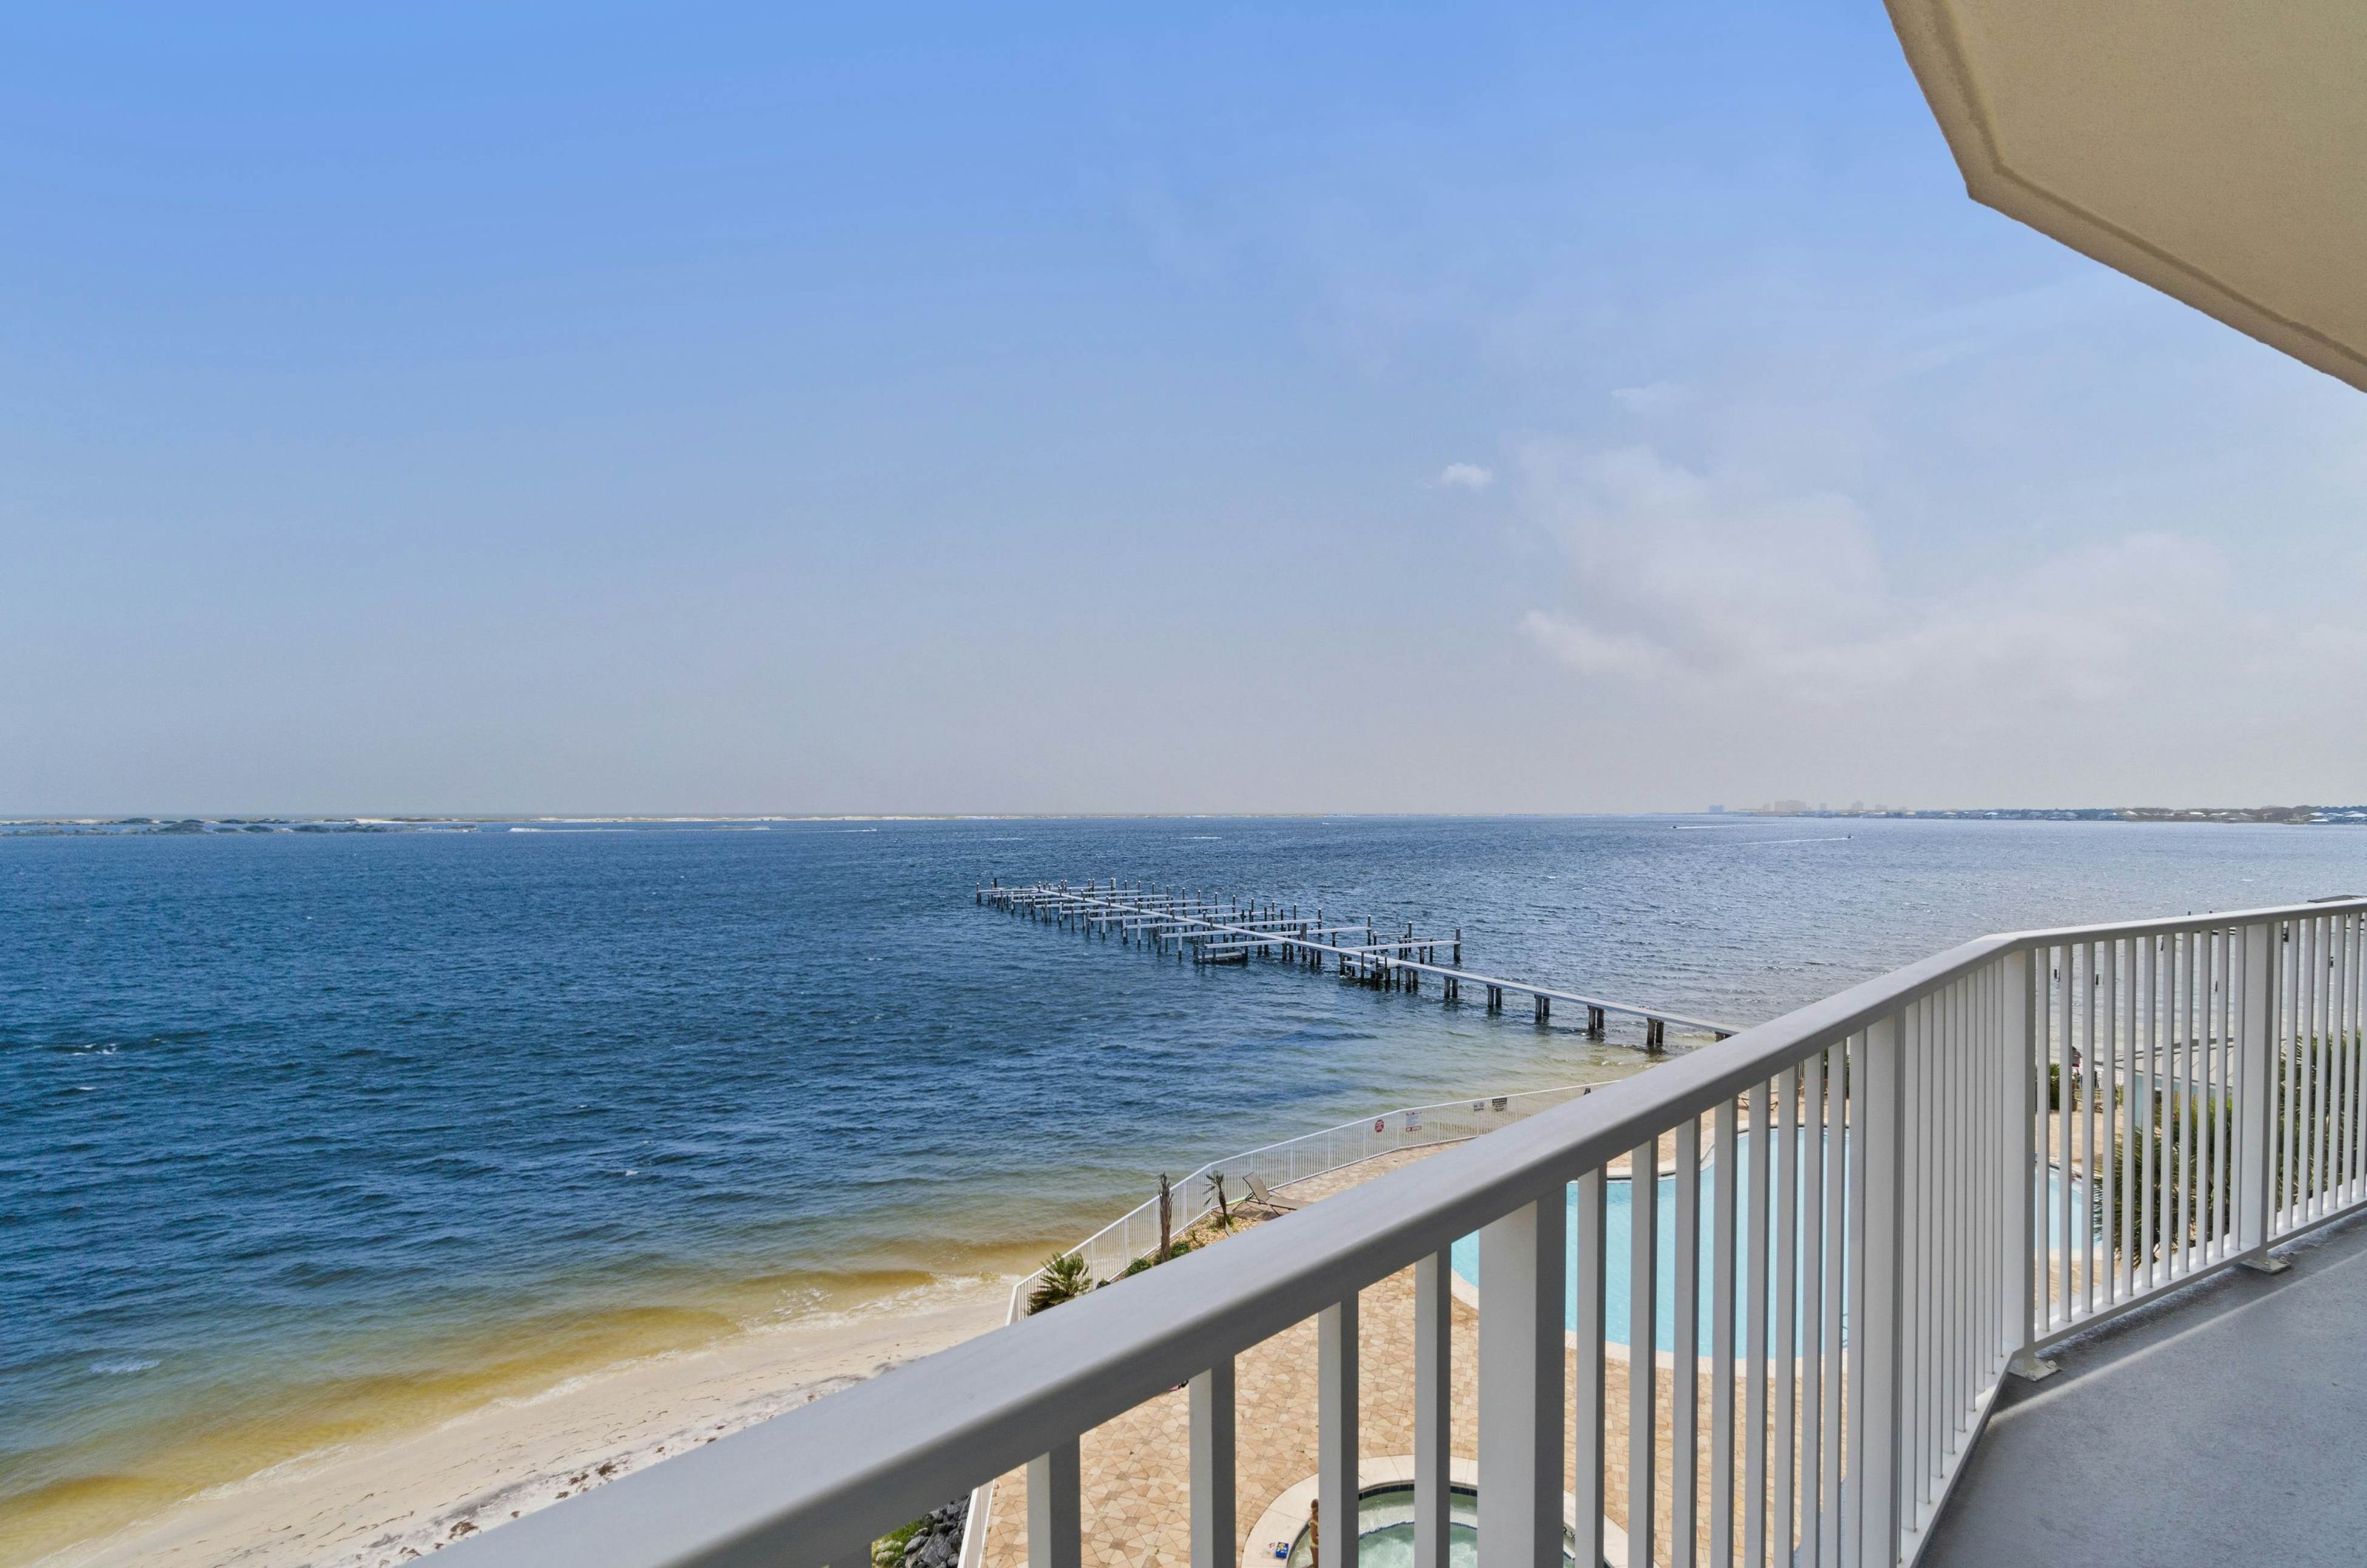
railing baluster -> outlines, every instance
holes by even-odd
[[[1927,1357],[1923,1347],[1928,1337],[1928,1287],[1924,1254],[1930,1190],[1927,1094],[1922,1054],[1923,1022],[1920,1005],[1909,1005],[1900,1014],[1900,1073],[1905,1097],[1907,1131],[1901,1141],[1908,1152],[1905,1162],[1900,1253],[1903,1276],[1901,1348],[1904,1425],[1902,1473],[1913,1504],[1908,1518],[1920,1529],[1929,1444]]]
[[[2145,1053],[2137,1096],[2140,1134],[2138,1151],[2137,1199],[2135,1203],[2137,1234],[2142,1240],[2138,1262],[2140,1289],[2149,1291],[2155,1287],[2159,1172],[2157,1158],[2160,1122],[2158,1096],[2162,1006],[2161,987],[2163,973],[2161,939],[2157,937],[2141,942],[2144,981]]]
[[[2108,1253],[2108,1295],[2115,1303],[2127,1299],[2134,1290],[2129,1267],[2134,1255],[2135,1233],[2127,1194],[2125,1162],[2135,1147],[2130,1133],[2135,1100],[2126,1089],[2131,1077],[2125,1032],[2123,1027],[2124,967],[2122,942],[2116,939],[2107,944],[2105,1009],[2110,1046],[2105,1108],[2110,1146],[2103,1163],[2103,1218]]]
[[[2313,1023],[2311,1054],[2316,1066],[2311,1125],[2313,1148],[2312,1211],[2315,1215],[2328,1213],[2332,1186],[2328,1177],[2329,1072],[2331,1051],[2327,1036],[2330,1010],[2328,944],[2331,933],[2329,923],[2322,918],[2309,920],[2312,935],[2310,952],[2312,965],[2311,995]]]
[[[2262,1256],[2271,1230],[2275,1167],[2272,1101],[2278,1085],[2273,1071],[2276,1050],[2277,1011],[2272,981],[2278,928],[2271,922],[2241,929],[2242,984],[2237,1037],[2240,1079],[2237,1104],[2239,1125],[2237,1144],[2237,1252],[2248,1258]]]
[[[2021,1348],[2023,1314],[2015,1311],[2012,1294],[2016,1280],[2027,1278],[2027,1264],[2017,1270],[2012,1255],[2025,1238],[2025,1224],[2017,1217],[2017,1201],[2027,1207],[2027,1168],[2018,1175],[2015,1157],[2021,1145],[2013,1123],[2022,1098],[2015,1082],[2027,1079],[2027,1062],[2020,1053],[2019,1037],[2012,1021],[2018,999],[2016,974],[2010,964],[1991,968],[1986,986],[1988,999],[1987,1047],[1990,1061],[1988,1089],[1994,1100],[1989,1125],[1991,1201],[1998,1239],[1991,1280],[1992,1345],[2001,1378],[2010,1367],[2011,1358]]]
[[[2344,914],[2330,918],[2333,933],[2329,986],[2333,1053],[2338,1083],[2334,1109],[2336,1124],[2333,1171],[2337,1208],[2347,1206],[2352,1196],[2351,1167],[2356,1126],[2353,1115],[2355,1090],[2355,1065],[2351,1059],[2352,1021],[2350,981],[2352,960],[2353,917]]]
[[[2339,1107],[2342,1089],[2337,1032],[2339,1002],[2337,985],[2340,929],[2338,917],[2323,917],[2318,920],[2317,987],[2319,995],[2317,1041],[2320,1087],[2319,1130],[2319,1213],[2331,1214],[2339,1198],[2340,1119]]]
[[[2347,1053],[2348,1039],[2343,973],[2348,930],[2348,916],[2333,916],[2327,919],[2327,1051],[2328,1055],[2327,1205],[2329,1212],[2342,1206],[2348,1196],[2349,1088]]]
[[[2237,1122],[2237,1098],[2240,1071],[2237,1040],[2240,1012],[2237,998],[2240,959],[2237,931],[2225,928],[2200,937],[2213,964],[2219,1057],[2219,1080],[2214,1121],[2212,1168],[2215,1188],[2213,1226],[2218,1236],[2217,1258],[2223,1260],[2237,1249],[2237,1168],[2235,1148]]]
[[[1773,1541],[1780,1562],[1790,1564],[1796,1541],[1795,1462],[1797,1430],[1796,1376],[1800,1342],[1797,1316],[1799,1294],[1798,1263],[1799,1175],[1801,1168],[1800,1071],[1796,1066],[1781,1073],[1775,1157],[1775,1296],[1773,1447]]]
[[[2044,947],[2010,953],[2004,960],[2003,1048],[2010,1076],[2003,1195],[2016,1216],[2007,1283],[2008,1328],[2015,1345],[2010,1368],[2024,1378],[2043,1376],[2046,1369],[2036,1354],[2047,1286],[2046,1214],[2047,1174],[2044,1137],[2045,1050],[2044,1028],[2047,949]],[[1920,1042],[1910,1074],[1922,1072]],[[1919,1247],[1917,1268],[1923,1268]]]
[[[1718,1103],[1714,1120],[1713,1177],[1710,1524],[1709,1568],[1731,1568],[1735,1548],[1734,1530],[1737,1269],[1735,1257],[1739,1152],[1736,1102],[1730,1099]]]
[[[1921,1207],[1918,1228],[1919,1314],[1918,1371],[1920,1406],[1919,1484],[1933,1495],[1945,1468],[1947,1405],[1944,1394],[1946,1297],[1942,1286],[1946,1231],[1943,1220],[1949,1195],[1943,1132],[1950,1111],[1945,1058],[1938,1047],[1937,1025],[1928,1001],[1917,1001],[1905,1011],[1915,1031],[1914,1069],[1919,1083],[1920,1135],[1918,1140]]]
[[[1073,1437],[1030,1461],[1027,1467],[1027,1546],[1029,1568],[1082,1568],[1081,1465],[1079,1442]]]
[[[1956,1087],[1950,1102],[1958,1110],[1948,1120],[1948,1156],[1955,1165],[1955,1271],[1957,1288],[1950,1292],[1956,1302],[1948,1342],[1955,1365],[1954,1405],[1963,1415],[1963,1430],[1972,1430],[1972,1393],[1982,1377],[1972,1346],[1972,1325],[1980,1309],[1963,1287],[1981,1253],[1980,1203],[1974,1203],[1974,1170],[1979,1152],[1963,1110],[1982,1089],[1978,1066],[1954,1032],[1942,996],[1923,1002],[1934,1017],[1934,1030],[1948,1058],[1948,1076]]]
[[[2341,1122],[2339,1111],[2341,1091],[2340,1065],[2337,1051],[2335,969],[2340,936],[2339,920],[2326,916],[2314,922],[2317,928],[2316,953],[2316,1032],[2318,1098],[2316,1122],[2317,1150],[2316,1212],[2321,1217],[2334,1213],[2339,1195],[2339,1171]]]
[[[2296,1091],[2296,1200],[2291,1223],[2296,1228],[2315,1214],[2316,1173],[2315,1156],[2316,1131],[2315,1068],[2317,1054],[2313,1046],[2316,1022],[2316,920],[2305,919],[2298,922],[2294,941],[2296,1030],[2295,1040]]]
[[[1572,1334],[1575,1340],[1573,1404],[1576,1530],[1579,1562],[1589,1568],[1603,1562],[1603,1520],[1606,1465],[1605,1440],[1605,1181],[1601,1168],[1584,1172],[1576,1182],[1576,1308]]]
[[[1808,1563],[1821,1568],[1822,1415],[1825,1375],[1822,1328],[1826,1301],[1825,1156],[1833,1135],[1827,1120],[1825,1086],[1826,1051],[1808,1055],[1802,1070],[1800,1135],[1802,1186],[1799,1207],[1802,1221],[1799,1347],[1800,1386],[1799,1490],[1801,1552]]]
[[[2212,966],[2212,946],[2205,933],[2196,932],[2189,937],[2191,963],[2190,1043],[2182,1063],[2186,1077],[2178,1118],[2179,1169],[2181,1179],[2181,1222],[2177,1237],[2183,1273],[2191,1273],[2204,1265],[2208,1255],[2203,1244],[2210,1230],[2207,1212],[2212,1201],[2207,1151],[2199,1145],[2203,1107],[2210,1088],[2214,981]]]
[[[1318,1314],[1318,1453],[1317,1495],[1320,1527],[1329,1531],[1334,1544],[1325,1561],[1353,1562],[1353,1546],[1344,1559],[1337,1553],[1338,1542],[1356,1540],[1360,1487],[1358,1299],[1353,1292]]]
[[[1478,1462],[1486,1483],[1478,1491],[1480,1568],[1560,1568],[1562,1556],[1563,1396],[1567,1197],[1558,1185],[1546,1197],[1522,1205],[1479,1232],[1480,1288],[1485,1306],[1479,1316],[1478,1374]]]
[[[1997,976],[1993,969],[1960,982],[1962,1026],[1974,1093],[1965,1134],[1972,1156],[1968,1198],[1979,1239],[1970,1292],[1974,1309],[1975,1350],[1980,1379],[1990,1383],[2001,1373],[1999,1319],[2001,1241],[2006,1228],[1998,1198],[1999,1142],[1997,1125],[2002,1098],[1992,1011]],[[1876,1045],[1871,1032],[1860,1047],[1869,1062]],[[1852,1106],[1853,1118],[1868,1115],[1862,1102]],[[1863,1156],[1867,1146],[1863,1137],[1853,1147],[1853,1155]],[[1861,1248],[1866,1245],[1863,1233],[1852,1239]],[[1853,1407],[1852,1420],[1863,1420],[1863,1412]],[[1863,1306],[1859,1297],[1852,1296],[1853,1308]]]
[[[2078,1227],[2078,1257],[2080,1260],[2080,1291],[2088,1317],[2095,1317],[2095,1195],[2097,1191],[2097,1159],[2095,1156],[2095,994],[2105,983],[2097,963],[2097,942],[2080,942],[2080,954],[2085,969],[2078,989],[2078,1020],[2080,1023],[2080,1053],[2078,1056],[2078,1138],[2080,1142],[2080,1176],[2088,1186],[2088,1222]],[[2071,1184],[2071,1170],[2064,1170],[2064,1188]]]
[[[1838,1564],[1841,1557],[1843,1396],[1845,1385],[1842,1335],[1848,1273],[1853,1263],[1848,1249],[1847,1168],[1852,1133],[1846,1115],[1849,1067],[1858,1040],[1854,1036],[1831,1048],[1821,1152],[1825,1199],[1822,1226],[1826,1263],[1819,1380],[1821,1383],[1822,1502],[1818,1505],[1818,1563]]]
[[[1675,1172],[1673,1258],[1671,1440],[1670,1556],[1673,1568],[1692,1568],[1696,1560],[1697,1528],[1700,1325],[1699,1269],[1701,1251],[1701,1205],[1700,1120],[1698,1115],[1681,1122],[1675,1130],[1673,1161]]]
[[[1864,1285],[1853,1334],[1852,1379],[1863,1393],[1852,1404],[1859,1416],[1852,1444],[1860,1527],[1854,1560],[1864,1568],[1888,1568],[1898,1560],[1902,1509],[1902,1324],[1906,1160],[1902,1135],[1905,1126],[1904,1021],[1896,1015],[1874,1026],[1865,1036],[1862,1060],[1863,1134],[1860,1157],[1863,1246],[1857,1262]]]
[[[2000,1201],[2003,1164],[2002,1125],[2008,1100],[1999,1014],[2003,971],[1995,965],[1980,975],[1976,989],[1976,1046],[1983,1067],[1979,1077],[1982,1111],[1976,1134],[1981,1153],[1977,1191],[1988,1241],[1984,1276],[1976,1287],[1981,1302],[1986,1376],[2001,1377],[2010,1346],[2006,1338],[2001,1292],[2005,1274],[2005,1247],[2019,1237],[2019,1228],[2008,1223],[2013,1210]]]
[[[2303,1100],[2305,1090],[2305,1031],[2306,965],[2302,956],[2305,922],[2297,919],[2288,924],[2282,943],[2282,972],[2279,992],[2282,1017],[2280,1041],[2283,1078],[2278,1110],[2284,1150],[2283,1168],[2272,1224],[2272,1235],[2281,1235],[2297,1226],[2305,1211],[2305,1132]]]
[[[1451,1485],[1452,1331],[1451,1257],[1443,1251],[1425,1256],[1416,1264],[1415,1364],[1415,1568],[1448,1568]]]
[[[2325,1215],[2334,1188],[2327,1178],[2327,1129],[2329,1125],[2329,1080],[2326,1071],[2332,1060],[2329,1046],[2329,1021],[2331,996],[2327,988],[2327,950],[2335,932],[2323,918],[2310,920],[2310,1216]]]
[[[1772,1118],[1770,1084],[1762,1082],[1751,1087],[1750,1107],[1750,1156],[1749,1220],[1747,1228],[1748,1303],[1744,1512],[1745,1527],[1745,1562],[1752,1568],[1763,1568],[1767,1556],[1770,1503],[1768,1469],[1770,1277],[1773,1253],[1770,1241],[1771,1172],[1775,1134]]]
[[[1862,1037],[1850,1048],[1844,1079],[1848,1136],[1843,1203],[1847,1220],[1845,1263],[1847,1335],[1835,1351],[1834,1365],[1845,1393],[1846,1420],[1837,1425],[1836,1456],[1831,1466],[1841,1507],[1836,1560],[1845,1563],[1860,1562],[1863,1524],[1863,1478],[1866,1473],[1866,1459],[1862,1447],[1865,1431],[1863,1400],[1866,1386],[1859,1356],[1869,1301],[1865,1273],[1866,1235],[1864,1134],[1868,1086],[1863,1073],[1869,1041]]]
[[[2281,1156],[2269,1234],[2275,1235],[2288,1227],[2295,1211],[2299,1189],[2298,1161],[2294,1153],[2299,1128],[2296,1103],[2299,1032],[2298,990],[2303,973],[2298,961],[2297,921],[2286,923],[2279,933],[2276,966],[2279,975],[2277,1024],[2272,1035],[2278,1054],[2279,1070],[2276,1112]]]
[[[2214,942],[2220,963],[2220,986],[2227,994],[2227,1027],[2220,1096],[2225,1103],[2220,1111],[2220,1159],[2225,1161],[2220,1208],[2225,1208],[2225,1238],[2220,1243],[2220,1258],[2241,1253],[2245,1217],[2241,1217],[2241,1192],[2244,1189],[2244,1096],[2247,1092],[2247,1066],[2244,1062],[2244,984],[2251,972],[2247,955],[2251,948],[2251,932],[2239,929],[2220,932]]]
[[[2055,1168],[2063,1174],[2057,1186],[2057,1210],[2047,1235],[2047,1268],[2055,1276],[2055,1325],[2067,1327],[2071,1322],[2071,944],[2047,949],[2047,973],[2055,985],[2055,1090],[2050,1098],[2055,1122]]]
[[[1229,1356],[1190,1381],[1190,1518],[1191,1568],[1237,1568],[1239,1554],[1236,1538],[1236,1484],[1235,1362]]]
[[[2367,918],[2354,913],[2350,919],[2350,941],[2348,955],[2348,1025],[2346,1032],[2354,1084],[2350,1107],[2353,1130],[2350,1172],[2353,1197],[2357,1198],[2367,1157],[2361,1144],[2367,1144],[2367,1087],[2361,1084],[2361,1072],[2367,1070],[2367,1055],[2362,1055],[2361,1027],[2367,1026]]]
[[[1659,1172],[1658,1142],[1655,1138],[1637,1146],[1630,1154],[1631,1233],[1629,1276],[1629,1374],[1627,1483],[1628,1568],[1654,1568],[1657,1362],[1658,1188]]]
[[[2282,1229],[2295,1229],[2305,1223],[2310,1209],[2310,1128],[2309,1124],[2310,1066],[2308,1037],[2310,1005],[2309,920],[2294,920],[2289,941],[2291,977],[2288,988],[2292,1016],[2289,1058],[2291,1080],[2284,1111],[2292,1149]]]
[[[2360,1032],[2361,1016],[2360,972],[2362,923],[2359,915],[2343,917],[2341,1039],[2347,1075],[2344,1111],[2346,1136],[2343,1169],[2345,1201],[2354,1201],[2359,1191],[2361,1124]]]

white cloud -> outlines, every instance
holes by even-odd
[[[1999,547],[1978,567],[1928,582],[1903,581],[1884,556],[1864,509],[1839,491],[1788,487],[1747,472],[1690,468],[1648,446],[1593,447],[1539,442],[1520,452],[1520,502],[1557,543],[1569,567],[1565,592],[1521,617],[1521,631],[1597,694],[1634,696],[1738,744],[1796,744],[1805,734],[1859,755],[2013,741],[2103,748],[2109,732],[2160,753],[2200,717],[2195,702],[2224,712],[2229,693],[2276,689],[2278,671],[2350,670],[2350,688],[2367,666],[2367,632],[2335,621],[2251,613],[2229,595],[2230,565],[2217,546],[2174,533],[2144,530],[2035,556]]]
[[[1434,482],[1442,488],[1465,490],[1475,492],[1487,489],[1494,481],[1495,474],[1487,468],[1466,462],[1455,462],[1445,466]]]

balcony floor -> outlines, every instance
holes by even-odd
[[[2291,1271],[2272,1278],[2238,1269],[2057,1349],[2058,1375],[2035,1385],[2011,1378],[1921,1561],[1943,1568],[2035,1568],[2044,1564],[2359,1564],[2367,1556],[2367,1224],[2352,1219],[2282,1251]]]

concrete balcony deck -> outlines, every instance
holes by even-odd
[[[2180,1565],[2273,1563],[2279,1568],[2367,1562],[2367,1222],[2353,1218],[2280,1251],[2291,1270],[2272,1277],[2236,1269],[2056,1348],[2058,1374],[2036,1385],[2010,1377],[1983,1439],[1975,1447],[1922,1561],[1934,1568],[2037,1568],[2055,1563]]]

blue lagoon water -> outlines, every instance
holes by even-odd
[[[1459,923],[1474,964],[1749,1023],[1978,931],[2051,921],[2239,907],[2367,886],[2367,831],[2268,827],[1784,821],[1704,818],[1190,820],[478,825],[474,830],[59,836],[0,829],[0,1548],[22,1556],[300,1452],[550,1385],[583,1369],[810,1314],[924,1297],[947,1280],[1013,1273],[1138,1199],[1154,1173],[1391,1105],[1622,1075],[1640,1058],[1568,1026],[1354,988],[1277,965],[1204,972],[973,908],[974,881],[1123,875],[1277,897],[1428,930]]]

